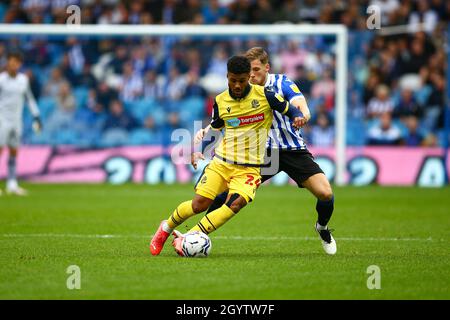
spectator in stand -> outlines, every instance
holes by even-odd
[[[409,17],[409,22],[408,29],[412,32],[416,32],[420,30],[419,26],[420,22],[424,24],[423,30],[430,34],[433,32],[438,22],[438,15],[431,7],[430,9],[429,0],[417,0],[416,5],[417,9],[412,12]]]
[[[82,73],[78,76],[77,81],[77,86],[80,86],[86,88],[95,88],[97,85],[97,79],[92,75],[91,71],[91,67],[89,64],[85,64]]]
[[[307,56],[306,50],[300,49],[299,44],[295,41],[288,41],[288,48],[283,50],[280,55],[281,62],[283,66],[283,72],[287,77],[291,79],[295,78],[296,70],[297,65],[303,65]]]
[[[140,24],[144,10],[143,6],[143,2],[140,0],[133,0],[130,5],[130,9],[128,15],[127,20],[129,24]]]
[[[50,78],[46,84],[44,88],[44,95],[56,98],[61,90],[61,88],[64,84],[68,82],[63,76],[60,68],[56,67],[51,71]]]
[[[405,118],[410,116],[421,117],[423,113],[422,107],[416,100],[413,95],[412,90],[406,88],[401,91],[401,96],[399,101],[397,105],[395,106],[393,114],[394,118],[400,118],[400,120],[404,120]]]
[[[401,130],[397,126],[392,123],[392,117],[390,112],[385,112],[380,115],[378,124],[369,129],[368,136],[368,145],[399,145],[402,141]]]
[[[207,72],[209,74],[213,74],[222,77],[226,76],[227,72],[227,65],[228,55],[224,47],[223,46],[219,46],[214,49],[213,57],[211,58]]]
[[[415,116],[413,115],[409,115],[411,116],[406,117],[404,122],[408,130],[406,137],[404,139],[404,144],[407,146],[419,146],[423,145],[424,141],[424,137],[418,130],[419,123],[419,119]]]
[[[150,70],[146,72],[144,80],[144,97],[147,99],[151,98],[157,100],[162,100],[165,98],[164,93],[165,89],[161,82],[158,80],[158,76],[155,70]]]
[[[133,66],[131,61],[124,64],[123,70],[123,74],[120,80],[120,83],[118,88],[119,90],[121,100],[125,102],[130,102],[134,101],[138,99],[142,96],[143,90],[143,80],[141,75],[134,71]]]
[[[318,0],[300,0],[299,3],[297,11],[299,11],[299,17],[301,22],[306,23],[316,23],[319,18],[321,10],[321,2],[320,4]]]
[[[271,24],[274,22],[274,18],[275,18],[273,14],[274,10],[269,0],[257,0],[252,4],[251,9],[252,18],[251,19],[253,23],[258,24]]]
[[[370,119],[377,117],[383,114],[390,113],[394,110],[394,105],[392,100],[389,95],[390,94],[389,89],[386,85],[382,84],[376,88],[376,96],[369,101],[367,108],[367,117]]]
[[[219,1],[217,0],[212,0],[204,3],[202,10],[203,20],[205,24],[223,24],[227,21],[226,17],[229,13],[228,9],[225,7],[220,5]]]
[[[194,72],[189,72],[191,73],[188,73],[186,78],[187,80],[187,84],[184,93],[183,98],[194,97],[199,97],[206,98],[207,94],[206,90],[201,86],[199,84],[199,77],[198,73]]]
[[[75,97],[73,96],[71,87],[69,83],[67,82],[66,82],[61,85],[60,90],[57,97],[57,105],[58,107],[66,112],[72,112],[74,111],[76,106],[75,101]]]
[[[123,44],[119,44],[115,49],[115,52],[112,60],[108,63],[108,67],[110,67],[113,69],[113,73],[118,74],[119,74],[123,71],[124,65],[128,60],[129,59],[128,55],[128,51],[127,47]]]
[[[179,68],[173,67],[170,71],[169,75],[169,79],[167,79],[166,90],[166,96],[170,102],[176,102],[181,99],[185,91],[187,85],[185,76],[182,75],[178,69]],[[176,103],[172,105],[177,105]]]
[[[108,114],[105,122],[103,127],[103,131],[119,128],[129,131],[139,126],[139,124],[136,119],[126,112],[121,101],[119,100],[113,100],[110,105]]]
[[[426,128],[430,130],[435,130],[439,128],[443,128],[444,124],[445,97],[445,79],[443,75],[434,73],[430,75],[430,80],[432,89],[426,103],[427,106],[424,112],[425,116],[423,123]]]
[[[298,23],[300,22],[300,20],[298,8],[296,5],[295,0],[288,0],[281,3],[280,4],[281,8],[276,12],[276,20],[285,22]]]
[[[119,99],[118,98],[118,93],[115,89],[110,88],[106,82],[101,82],[98,87],[97,93],[96,96],[97,101],[102,107],[102,109],[106,110],[113,100]]]
[[[311,92],[312,82],[309,78],[305,69],[302,65],[298,65],[296,68],[296,76],[294,77],[294,81],[295,83],[304,95],[309,96]]]
[[[68,53],[65,53],[62,58],[59,68],[61,71],[64,78],[68,80],[68,81],[72,86],[76,85],[78,80],[77,76],[71,66],[69,57]]]
[[[320,113],[317,117],[317,124],[314,125],[311,132],[312,145],[316,147],[326,147],[333,146],[334,142],[334,128],[330,124],[330,120],[326,113]]]
[[[363,103],[367,105],[371,99],[375,96],[376,89],[380,84],[380,79],[379,75],[375,72],[372,71],[369,75],[363,89]]]
[[[316,81],[313,85],[311,89],[311,97],[318,99],[322,99],[324,100],[327,111],[331,111],[334,106],[334,99],[336,86],[335,81],[332,76],[331,70],[328,69],[324,71],[323,76]]]
[[[250,0],[237,0],[232,3],[231,3],[229,7],[228,18],[231,24],[249,24],[253,22],[251,21],[252,15],[250,3]]]

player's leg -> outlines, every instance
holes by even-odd
[[[260,168],[254,168],[234,166],[234,171],[232,179],[230,179],[229,188],[229,194],[224,204],[220,207],[206,215],[200,220],[198,224],[191,229],[191,231],[201,231],[208,234],[216,230],[237,214],[243,207],[255,197],[256,190],[261,183]]]
[[[9,155],[7,163],[8,170],[7,185],[6,189],[8,194],[26,195],[26,192],[24,189],[20,188],[17,181],[16,172],[17,157],[18,153],[18,149],[10,146],[9,151]]]
[[[322,173],[317,173],[306,180],[301,184],[312,193],[317,199],[316,206],[316,210],[318,214],[318,222],[322,227],[326,226],[331,218],[334,208],[334,197],[332,189],[330,184],[326,176]]]
[[[306,150],[294,151],[283,152],[281,157],[282,169],[297,183],[299,187],[303,187],[310,191],[317,199],[316,206],[318,217],[315,227],[320,236],[324,250],[329,254],[334,254],[336,251],[336,243],[327,225],[332,215],[334,208],[334,195],[330,183],[319,166],[314,160],[313,156]]]
[[[328,227],[328,223],[333,213],[334,207],[334,197],[330,183],[323,173],[319,173],[312,176],[303,182],[303,186],[316,196],[317,200],[316,206],[316,210],[318,214],[318,219],[315,225],[315,228],[321,238],[323,247],[327,254],[335,254],[337,250],[336,242],[331,233]]]
[[[274,156],[269,159],[266,154],[265,163],[271,163],[270,167],[264,168],[261,169],[261,183],[263,183],[271,178],[275,175],[280,172],[280,168],[278,160],[279,158]],[[228,191],[227,191],[220,194],[216,197],[211,205],[208,209],[206,214],[207,214],[219,208],[226,202],[228,195]],[[273,150],[268,150],[269,156],[274,155],[279,151],[275,149]]]
[[[7,186],[6,190],[8,194],[13,194],[22,196],[27,195],[27,191],[23,188],[19,187],[16,174],[17,160],[18,153],[20,144],[21,129],[17,127],[16,128],[12,128],[8,134],[8,138],[9,154],[7,165],[8,165],[8,173]]]
[[[230,192],[224,204],[220,207],[204,216],[190,231],[200,231],[206,234],[208,234],[216,230],[222,226],[243,208],[247,203],[246,198],[238,193]]]
[[[222,193],[227,187],[227,181],[217,172],[221,169],[215,162],[211,162],[207,167],[195,187],[196,193],[193,199],[182,203],[174,210],[167,220],[162,221],[157,231],[153,237],[150,244],[150,250],[153,255],[158,255],[161,251],[168,237],[173,230],[185,221],[194,215],[203,212],[210,206],[217,194]]]
[[[211,205],[208,209],[206,213],[207,214],[221,207],[226,201],[228,197],[228,191],[225,191],[217,196],[213,201]]]

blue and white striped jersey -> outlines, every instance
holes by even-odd
[[[291,122],[287,116],[283,115],[276,111],[272,112],[274,116],[271,128],[267,142],[267,148],[283,149],[288,150],[293,150],[306,149],[306,145],[304,141],[300,130],[297,130],[291,126]],[[276,92],[290,102],[292,102],[295,98],[302,97],[303,95],[295,83],[290,80],[289,78],[282,74],[269,74],[264,87],[272,86]]]

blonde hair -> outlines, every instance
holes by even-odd
[[[245,57],[251,61],[255,60],[259,60],[262,64],[267,64],[269,61],[269,57],[266,51],[261,47],[254,47],[250,49],[245,53]]]

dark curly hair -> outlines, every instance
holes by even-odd
[[[9,53],[8,51],[7,58],[8,60],[12,58],[14,58],[22,62],[24,61],[24,57],[22,53],[18,51],[10,51]]]
[[[229,59],[227,63],[227,71],[231,73],[238,74],[250,73],[251,67],[249,60],[244,56],[240,55],[236,56],[234,56]]]

